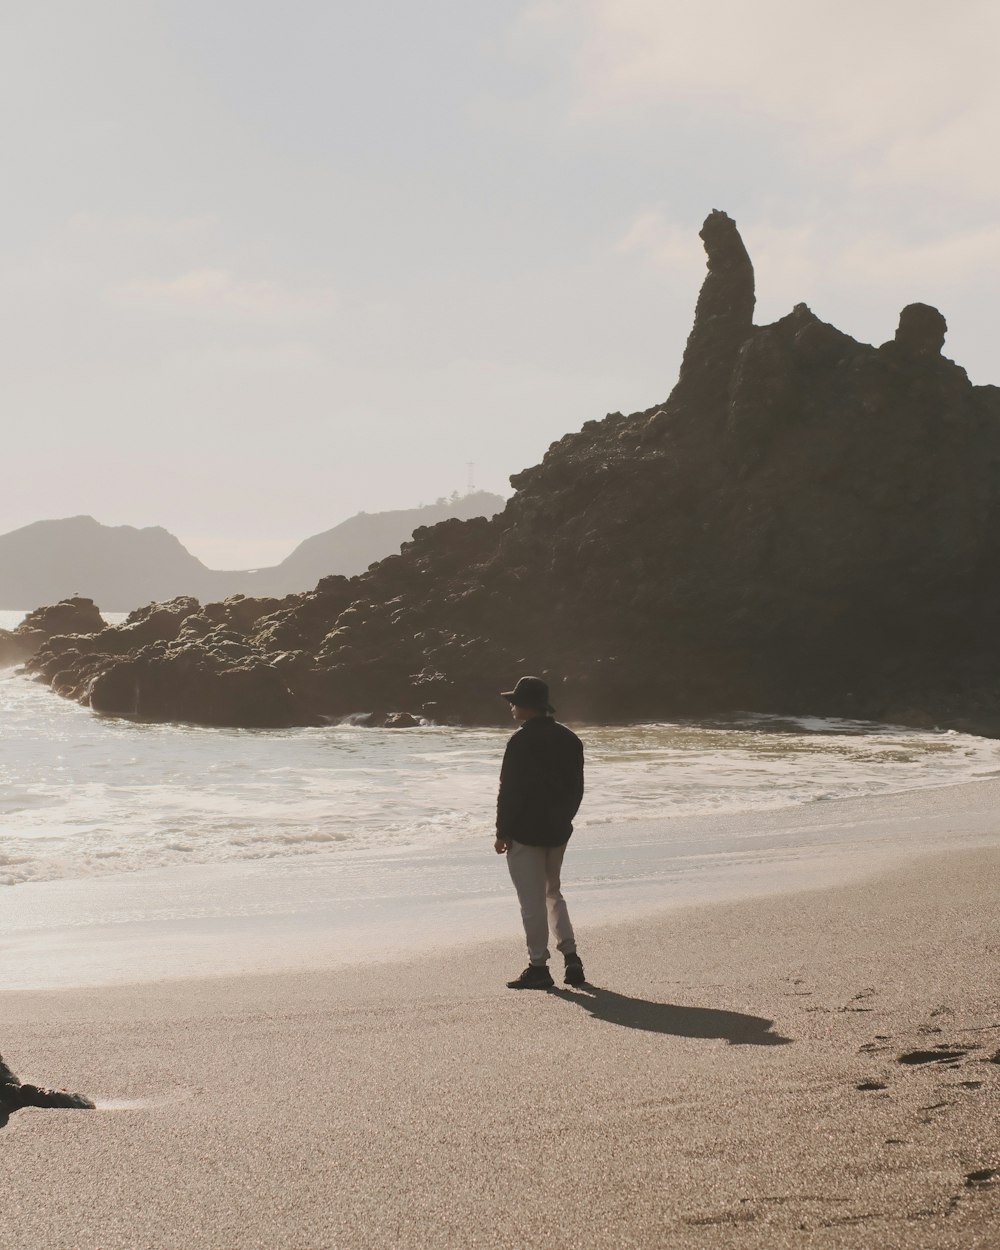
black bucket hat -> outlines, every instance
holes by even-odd
[[[556,711],[549,702],[549,689],[547,683],[542,679],[531,676],[524,676],[519,679],[513,691],[501,692],[502,696],[513,705],[552,713]]]

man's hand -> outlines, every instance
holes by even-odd
[[[498,836],[495,841],[495,850],[498,855],[504,855],[509,849],[510,845],[510,841]]]

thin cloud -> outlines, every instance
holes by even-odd
[[[209,312],[278,320],[324,317],[337,309],[337,294],[329,287],[297,289],[268,280],[246,280],[235,277],[229,270],[221,268],[198,268],[165,280],[129,282],[118,287],[115,293],[122,301],[151,308],[168,309],[190,312]]]
[[[1000,79],[995,70],[995,49],[1000,43],[1000,9],[990,0],[967,0],[948,21],[934,5],[891,0],[874,6],[861,0],[844,0],[836,6],[807,6],[787,0],[719,0],[711,5],[643,0],[535,0],[527,9],[522,28],[557,47],[569,60],[572,77],[572,111],[579,121],[609,116],[635,117],[659,102],[695,103],[705,120],[755,114],[780,135],[798,142],[815,163],[850,157],[846,176],[868,183],[932,183],[944,176],[954,180],[954,190],[976,197],[997,193],[1000,175],[988,154],[1000,145]]]
[[[645,210],[637,215],[614,245],[614,250],[622,255],[634,254],[677,277],[693,278],[704,271],[704,253],[692,228],[669,220],[660,210]]]
[[[77,213],[68,218],[66,225],[66,238],[77,243],[82,241],[89,246],[112,244],[119,249],[124,241],[136,240],[157,244],[176,241],[182,243],[209,237],[221,227],[220,219],[215,214],[204,214],[170,217],[134,213],[128,214],[101,215],[90,213]]]
[[[985,227],[961,231],[948,236],[917,243],[902,244],[884,234],[873,235],[857,240],[842,250],[837,261],[847,280],[855,286],[867,280],[873,283],[905,280],[915,273],[932,285],[946,289],[973,283],[984,274],[988,274],[990,282],[1000,266],[1000,224],[991,224]]]

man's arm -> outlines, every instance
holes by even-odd
[[[498,854],[505,853],[517,829],[523,803],[524,779],[523,775],[521,731],[517,731],[508,741],[501,768],[497,800],[497,812],[495,849]]]
[[[582,802],[584,791],[584,753],[582,744],[577,738],[574,743],[575,748],[572,763],[572,810],[571,817],[575,816]]]

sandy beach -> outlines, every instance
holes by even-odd
[[[592,928],[581,939],[591,986],[575,991],[510,993],[502,982],[522,967],[522,951],[510,942],[485,941],[411,960],[282,975],[216,977],[104,988],[4,993],[0,1052],[23,1080],[81,1090],[99,1100],[98,1112],[22,1110],[0,1132],[5,1177],[0,1246],[46,1250],[239,1248],[530,1247],[863,1247],[966,1250],[1000,1245],[1000,1181],[974,1179],[1000,1167],[1000,980],[996,907],[1000,846],[932,853],[833,888],[693,906]],[[945,834],[962,828],[962,808],[927,795]],[[966,810],[982,814],[997,797],[992,783],[964,788]]]

